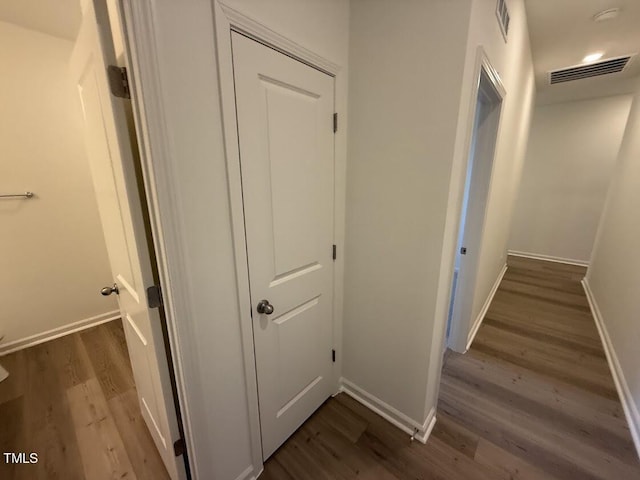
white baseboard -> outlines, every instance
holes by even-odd
[[[539,260],[548,261],[558,263],[580,266],[587,267],[589,266],[589,261],[552,256],[527,252],[516,251],[514,250],[508,250],[508,255]]]
[[[120,318],[120,312],[115,310],[75,322],[47,331],[27,337],[9,342],[5,344],[0,344],[0,356],[2,356],[61,337],[79,331]]]
[[[620,398],[635,447],[639,458],[640,458],[640,416],[617,356],[609,335],[603,318],[595,298],[591,289],[587,278],[583,278],[582,284],[588,300],[605,352],[618,394]]]
[[[424,422],[421,424],[381,400],[343,377],[340,380],[340,386],[339,391],[343,392],[350,396],[363,405],[376,413],[392,424],[421,442],[425,444],[436,422],[436,415],[435,408],[432,408]]]
[[[475,320],[473,326],[470,331],[468,336],[467,341],[465,352],[469,350],[487,312],[495,295],[504,276],[508,267],[506,263],[502,269],[497,278],[481,310]]]

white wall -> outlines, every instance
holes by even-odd
[[[347,179],[347,209],[343,376],[349,381],[419,423],[423,423],[430,348],[434,327],[434,317],[448,188],[459,103],[471,2],[414,1],[398,3],[386,0],[351,0],[349,124]]]
[[[82,119],[77,95],[68,76],[68,61],[72,47],[71,42],[0,21],[0,63],[5,66],[0,81],[2,96],[0,115],[0,156],[3,169],[0,179],[0,194],[33,190],[37,196],[29,200],[0,200],[0,222],[2,226],[0,237],[0,333],[7,335],[0,348],[11,348],[8,344],[95,316],[115,311],[117,307],[114,299],[102,297],[98,290],[112,281],[109,265],[82,136]]]
[[[153,17],[155,56],[159,60],[160,72],[148,81],[159,82],[161,93],[160,101],[166,115],[166,129],[159,131],[169,150],[169,186],[161,185],[157,195],[170,204],[180,228],[164,233],[176,242],[163,244],[170,277],[181,280],[173,285],[187,296],[187,302],[175,306],[181,346],[185,388],[188,392],[190,424],[196,447],[192,453],[199,478],[229,480],[248,478],[257,474],[262,465],[252,464],[256,453],[251,451],[250,422],[246,383],[256,380],[245,378],[244,355],[241,334],[241,322],[251,322],[251,318],[241,318],[238,304],[249,300],[238,296],[227,171],[223,138],[215,32],[211,0],[191,0],[183,2],[161,0],[143,3],[151,9]],[[226,3],[292,40],[342,66],[346,74],[348,31],[348,2],[341,0],[277,0],[268,2],[250,1],[230,1]],[[346,114],[345,94],[335,100],[340,113]]]
[[[493,0],[413,2],[372,1],[351,1],[350,90],[350,110],[347,200],[347,257],[345,285],[344,377],[416,422],[422,423],[436,403],[442,352],[468,149],[467,139],[472,127],[470,106],[475,97],[473,73],[477,47],[482,44],[495,68],[499,71],[507,91],[488,206],[487,228],[484,235],[474,310],[479,311],[504,263],[512,205],[527,138],[534,88],[527,28],[523,2],[511,0],[511,31],[508,44],[504,43],[495,18]]]
[[[598,223],[604,207],[605,198],[619,150],[631,103],[631,95],[624,95],[539,106],[535,109],[530,140],[509,243],[510,250],[575,260],[587,263],[590,257]]]
[[[613,358],[614,373],[622,383],[622,398],[638,452],[640,456],[640,306],[640,258],[637,253],[637,247],[640,240],[640,216],[638,212],[640,200],[640,83],[636,78],[637,88],[626,127],[603,214],[601,220],[586,279],[609,339],[605,344]]]

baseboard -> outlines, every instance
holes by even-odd
[[[120,312],[115,310],[75,322],[44,332],[20,339],[4,344],[0,344],[0,356],[2,356],[61,337],[79,331],[120,318]]]
[[[436,420],[435,408],[432,408],[422,425],[401,412],[353,383],[345,378],[341,378],[339,391],[343,392],[382,417],[386,420],[422,443],[426,443],[429,436],[435,424]]]
[[[475,320],[473,326],[468,335],[466,347],[465,352],[469,350],[487,312],[505,274],[508,267],[506,263],[502,269],[497,278],[481,310]]]
[[[508,255],[519,257],[527,258],[565,264],[572,265],[587,267],[589,266],[589,261],[580,260],[539,254],[510,250],[508,250]]]
[[[640,416],[624,374],[619,362],[601,313],[595,298],[591,289],[587,278],[583,278],[582,284],[603,345],[608,362],[620,400],[622,404],[625,415],[638,456],[640,459]]]

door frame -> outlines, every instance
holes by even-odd
[[[174,166],[162,90],[162,68],[156,54],[157,28],[153,3],[149,0],[116,0],[122,16],[126,62],[130,69],[129,77],[144,180],[163,295],[171,353],[173,360],[191,473],[194,478],[207,463],[206,452],[201,459],[198,452],[207,450],[207,441],[198,420],[205,412],[197,393],[189,390],[186,385],[198,387],[202,385],[196,360],[191,352],[198,351],[190,321],[193,317],[189,287],[189,271],[173,177]],[[334,77],[334,108],[340,115],[338,130],[334,136],[334,241],[338,249],[334,269],[333,342],[337,355],[332,377],[337,392],[341,372],[346,179],[347,72],[344,68],[244,14],[223,4],[222,0],[212,0],[221,112],[229,191],[238,304],[249,422],[252,465],[237,478],[259,474],[262,470],[262,447],[258,405],[257,386],[244,227],[231,46],[231,29],[237,31]]]
[[[246,248],[238,130],[236,113],[232,55],[231,32],[235,31],[329,75],[334,78],[334,112],[340,112],[340,125],[334,135],[334,222],[333,241],[338,250],[333,271],[333,347],[338,354],[332,370],[332,382],[338,392],[341,369],[344,257],[346,150],[346,77],[341,66],[294,41],[218,0],[214,0],[214,17],[216,33],[223,131],[229,187],[237,285],[240,301],[241,329],[250,420],[252,454],[254,466],[262,465],[262,444],[258,405],[258,395],[248,270],[248,262]]]
[[[466,180],[473,165],[471,157],[476,119],[478,98],[481,93],[481,80],[483,73],[488,78],[490,87],[499,100],[498,121],[496,128],[496,138],[494,146],[487,188],[487,195],[482,215],[483,217],[477,245],[478,257],[482,252],[482,246],[486,224],[486,216],[491,194],[495,169],[495,161],[502,123],[502,118],[506,94],[506,90],[498,73],[491,63],[486,52],[480,45],[477,50],[473,78],[472,94],[470,99],[468,123],[465,138],[465,159],[461,182],[463,184],[460,203],[456,216],[455,236],[453,237],[454,247],[454,257],[451,266],[451,270],[448,301],[447,305],[453,304],[453,315],[451,319],[451,335],[447,341],[446,334],[449,310],[447,308],[447,317],[445,321],[444,337],[443,342],[450,348],[463,354],[468,349],[473,338],[472,332],[462,328],[460,324],[464,319],[460,318],[461,302],[459,294],[457,301],[454,297],[455,292],[452,287],[452,281],[455,274],[455,265],[458,254],[458,243],[462,234],[460,227],[463,211]],[[474,292],[478,270],[478,264],[474,270],[465,272],[467,285],[471,285]],[[464,300],[465,303],[470,302],[469,309],[472,315],[474,296]],[[459,291],[462,282],[459,275],[457,282]],[[472,327],[479,327],[480,321],[475,325],[468,325]],[[473,280],[468,284],[470,274]]]
[[[156,256],[155,261],[162,291],[162,304],[168,341],[165,345],[172,360],[177,399],[176,403],[183,425],[185,448],[188,453],[187,478],[196,478],[198,462],[192,425],[193,419],[192,411],[196,410],[186,386],[186,378],[192,378],[191,358],[187,353],[196,349],[175,319],[189,314],[188,291],[185,283],[179,280],[187,276],[186,266],[180,261],[175,262],[170,272],[167,260],[167,250],[183,252],[179,235],[179,218],[170,181],[171,175],[165,118],[158,72],[159,67],[155,53],[155,44],[152,7],[147,1],[129,0],[114,0],[121,20],[124,60],[127,71],[139,155],[153,244]],[[165,132],[165,135],[153,135],[149,132]],[[144,88],[140,81],[144,77]]]

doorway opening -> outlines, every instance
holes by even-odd
[[[478,266],[485,220],[487,203],[491,180],[504,91],[496,72],[491,66],[484,52],[480,48],[473,120],[461,212],[456,247],[456,253],[446,334],[448,347],[461,353],[467,350],[481,319],[474,319],[474,298]]]

